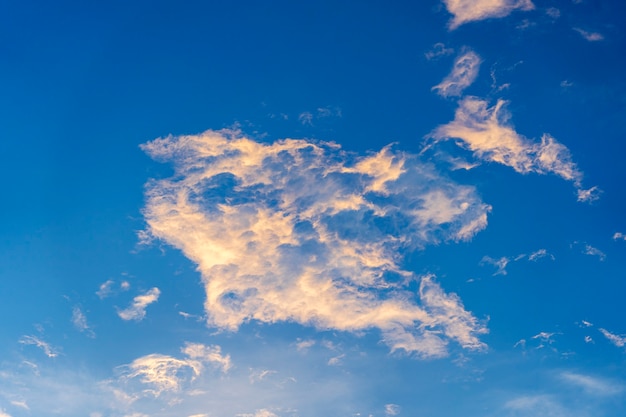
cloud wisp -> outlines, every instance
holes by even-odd
[[[128,321],[131,320],[140,321],[145,318],[147,306],[158,301],[160,294],[160,290],[155,287],[143,294],[135,297],[131,305],[125,309],[118,311],[118,316],[124,320]]]
[[[456,295],[444,293],[431,275],[418,277],[400,267],[403,252],[439,242],[466,240],[485,227],[490,207],[479,200],[474,188],[453,183],[439,175],[432,166],[420,162],[415,155],[395,151],[388,147],[364,157],[343,151],[338,144],[289,139],[260,144],[235,131],[206,131],[199,135],[162,138],[145,144],[141,148],[156,160],[174,163],[175,173],[172,178],[150,181],[147,186],[144,212],[149,234],[176,247],[197,264],[205,285],[208,325],[233,332],[243,323],[252,320],[269,323],[290,321],[323,329],[347,331],[380,330],[386,343],[394,350],[401,349],[425,356],[444,356],[450,339],[471,350],[484,347],[477,335],[486,331],[483,325],[465,309]],[[417,294],[406,289],[410,281],[420,282]]]
[[[459,106],[456,111],[454,120],[447,124],[439,126],[429,136],[436,141],[456,139],[458,145],[472,151],[475,157],[481,160],[498,163],[511,167],[516,171],[523,174],[531,173],[546,174],[551,173],[557,175],[566,180],[573,182],[577,190],[578,200],[587,202],[595,200],[599,190],[595,187],[586,190],[582,186],[583,174],[572,160],[569,149],[548,134],[543,134],[540,142],[536,142],[526,138],[515,131],[509,121],[510,115],[505,108],[507,102],[499,99],[494,106],[488,107],[487,101],[476,97],[468,96],[459,101]]]
[[[595,42],[599,41],[604,40],[604,36],[602,34],[595,32],[589,32],[584,30],[580,28],[573,28],[573,31],[574,30],[580,34],[584,39],[590,42]]]
[[[207,346],[197,343],[187,343],[181,350],[184,356],[180,359],[168,355],[154,354],[147,355],[136,359],[131,363],[122,367],[122,380],[126,381],[138,378],[140,382],[152,387],[142,392],[158,397],[165,391],[179,392],[181,385],[186,382],[190,382],[201,375],[207,365],[219,369],[223,372],[227,372],[232,366],[229,355],[223,356],[219,345]]]
[[[443,97],[451,97],[460,96],[464,90],[474,82],[478,75],[481,59],[476,53],[470,50],[457,57],[450,73],[446,76],[442,82],[431,88],[439,95]]]
[[[470,22],[483,20],[491,18],[499,18],[507,16],[516,10],[525,11],[534,9],[534,5],[531,0],[442,0],[448,11],[453,17],[448,26],[452,31],[461,25]]]
[[[58,356],[57,350],[50,345],[50,344],[35,336],[30,335],[26,335],[19,339],[19,344],[29,345],[33,345],[43,350],[44,354],[50,358],[54,358]]]

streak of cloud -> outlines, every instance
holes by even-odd
[[[141,321],[145,318],[147,306],[159,300],[160,292],[158,288],[154,287],[144,294],[134,297],[132,304],[125,309],[118,311],[118,316],[124,320],[128,321],[129,320]]]
[[[500,100],[493,106],[489,108],[486,101],[476,97],[466,97],[460,100],[453,122],[437,127],[429,136],[436,141],[455,139],[460,139],[457,144],[473,152],[475,157],[482,160],[499,163],[511,167],[516,171],[523,174],[532,173],[545,174],[550,173],[555,174],[566,180],[573,182],[578,192],[578,201],[591,201],[597,198],[597,187],[588,190],[582,189],[582,180],[583,174],[572,160],[570,151],[549,134],[543,134],[540,142],[534,142],[517,133],[509,122],[510,116],[505,110],[506,101]]]

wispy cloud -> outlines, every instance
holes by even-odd
[[[622,240],[626,241],[626,234],[620,232],[616,232],[613,236],[613,240]]]
[[[247,413],[239,414],[238,413],[236,417],[280,417],[268,409],[258,409],[260,410],[256,410],[254,414]]]
[[[600,250],[588,244],[585,244],[585,246],[583,250],[584,255],[594,256],[598,257],[600,261],[604,261],[606,258],[606,254]]]
[[[545,10],[545,12],[546,14],[554,19],[558,19],[561,15],[561,13],[559,9],[554,7],[550,7]]]
[[[516,10],[528,11],[534,9],[534,5],[531,0],[443,0],[448,11],[453,15],[453,19],[449,23],[449,29],[455,29],[465,23],[487,19],[504,17]]]
[[[312,126],[314,121],[316,120],[334,117],[338,118],[342,116],[342,112],[340,108],[335,106],[318,107],[315,112],[307,111],[302,112],[298,115],[298,119],[302,125],[307,125]]]
[[[604,40],[604,36],[602,34],[595,32],[589,32],[584,30],[576,27],[572,29],[574,30],[580,34],[585,40],[592,42]]]
[[[18,343],[26,345],[33,345],[43,350],[46,356],[50,358],[55,358],[53,357],[59,356],[57,350],[48,343],[35,336],[30,335],[26,335],[21,337]]]
[[[159,300],[160,290],[155,287],[143,294],[135,297],[131,305],[125,309],[118,311],[118,316],[124,320],[131,320],[140,321],[145,318],[147,306]]]
[[[533,262],[543,258],[548,257],[553,260],[555,260],[555,256],[549,253],[548,253],[546,249],[539,249],[529,255],[529,260]]]
[[[136,359],[131,363],[120,368],[122,372],[121,379],[126,381],[137,378],[143,383],[151,387],[143,392],[159,397],[165,391],[178,392],[181,388],[181,384],[192,381],[203,373],[207,364],[226,372],[232,367],[229,355],[223,356],[221,352],[221,346],[207,346],[196,343],[188,343],[181,350],[184,356],[180,359],[168,355],[154,354],[147,355]]]
[[[603,328],[599,328],[599,331],[613,344],[617,347],[622,347],[626,346],[626,336],[622,336],[614,334]]]
[[[447,124],[439,126],[429,136],[436,141],[455,139],[462,140],[458,144],[473,152],[475,157],[487,161],[495,162],[512,167],[516,171],[523,174],[532,172],[542,174],[552,173],[574,183],[579,193],[579,200],[590,201],[596,195],[589,190],[582,190],[582,180],[583,174],[572,160],[569,150],[550,135],[544,134],[540,142],[534,142],[517,133],[509,122],[510,116],[505,109],[506,101],[499,99],[494,106],[488,107],[487,101],[474,97],[466,97],[461,100],[453,121]]]
[[[396,404],[391,403],[385,405],[385,416],[389,417],[398,415],[400,412],[401,408],[400,406]]]
[[[470,50],[457,57],[450,73],[446,76],[442,82],[431,88],[443,97],[449,97],[460,96],[464,90],[472,84],[478,75],[481,59],[476,53]]]
[[[624,386],[614,381],[573,372],[563,372],[559,375],[562,380],[579,387],[589,394],[599,396],[611,396],[619,394],[624,391]]]
[[[75,306],[72,311],[72,322],[75,328],[93,338],[95,334],[93,330],[88,324],[86,316],[78,306]]]
[[[454,294],[445,294],[431,275],[418,277],[398,266],[404,251],[443,241],[466,240],[485,227],[489,206],[481,202],[473,188],[455,184],[437,174],[432,166],[420,162],[415,155],[394,151],[389,147],[366,156],[351,155],[335,144],[289,139],[264,144],[253,141],[234,131],[208,131],[201,135],[160,138],[141,147],[154,158],[175,163],[175,178],[151,181],[147,187],[147,201],[144,213],[150,234],[175,246],[196,263],[205,283],[207,298],[205,304],[209,325],[235,331],[244,321],[253,320],[270,323],[288,320],[318,328],[351,331],[379,328],[389,346],[426,356],[443,356],[449,339],[456,341],[466,348],[479,349],[483,347],[476,335],[486,331]],[[404,284],[414,280],[420,282],[418,303]]]
[[[434,60],[454,53],[454,49],[446,47],[444,43],[439,42],[434,44],[432,48],[424,54],[427,60]]]
[[[493,276],[500,275],[507,275],[506,267],[510,261],[510,259],[506,257],[502,257],[497,259],[492,258],[488,256],[484,256],[480,263],[482,265],[487,264],[495,266],[497,269]]]

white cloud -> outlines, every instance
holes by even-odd
[[[434,60],[444,56],[450,55],[454,53],[454,48],[447,48],[444,43],[439,42],[434,44],[432,48],[424,54],[427,60]]]
[[[0,417],[12,417],[11,415],[7,413],[3,410],[0,410]]]
[[[462,306],[457,296],[445,294],[431,276],[418,277],[400,267],[403,252],[443,241],[467,240],[486,226],[489,206],[481,202],[473,187],[461,186],[439,176],[432,166],[419,161],[415,155],[394,151],[389,147],[367,156],[358,156],[341,150],[339,145],[290,139],[267,143],[254,142],[235,131],[208,131],[202,134],[158,139],[141,146],[152,158],[175,163],[175,177],[152,181],[147,185],[146,206],[143,211],[150,234],[176,247],[197,264],[206,288],[205,308],[210,326],[233,331],[246,321],[253,320],[269,323],[291,321],[320,328],[354,332],[378,327],[389,346],[426,356],[444,356],[448,340],[454,340],[466,348],[477,349],[484,347],[476,335],[487,330]],[[405,284],[412,280],[420,281],[419,295],[411,294]]]
[[[574,28],[572,29],[579,33],[582,37],[588,41],[592,42],[596,41],[600,41],[604,39],[604,37],[602,34],[595,32],[589,32],[584,30],[580,28]]]
[[[493,276],[500,275],[507,275],[506,267],[510,261],[510,259],[506,257],[502,257],[498,259],[495,259],[488,256],[484,256],[479,264],[489,264],[495,266],[497,269]]]
[[[115,281],[111,280],[107,280],[99,286],[99,290],[96,293],[100,299],[103,299],[109,296],[112,292],[112,287]]]
[[[223,356],[221,352],[221,347],[216,345],[208,346],[197,343],[186,343],[185,347],[180,350],[186,357],[180,358],[158,354],[151,354],[136,359],[131,363],[122,367],[123,372],[122,379],[127,380],[138,378],[144,384],[149,385],[153,388],[143,391],[157,397],[166,391],[178,392],[183,383],[192,381],[202,374],[207,364],[226,372],[232,367],[229,355]]]
[[[600,328],[599,331],[613,344],[618,347],[624,347],[626,344],[626,336],[622,336],[614,334],[610,332],[603,328]]]
[[[118,316],[124,320],[133,320],[140,321],[144,318],[146,314],[146,310],[147,306],[157,301],[160,295],[160,290],[155,287],[147,291],[145,294],[134,297],[132,304],[130,306],[123,310],[118,311]]]
[[[43,350],[46,355],[50,358],[54,358],[54,357],[58,356],[58,352],[51,345],[35,336],[25,335],[19,341],[20,344],[29,345],[33,345]]]
[[[555,260],[555,256],[549,253],[548,253],[546,249],[539,249],[529,255],[529,260],[532,261],[536,261],[543,258],[548,257],[549,257],[553,260]]]
[[[505,404],[505,408],[516,412],[514,415],[518,417],[534,417],[539,416],[562,417],[572,417],[571,411],[564,408],[553,396],[547,395],[530,395],[526,396],[520,396],[506,402]]]
[[[604,261],[606,258],[606,254],[605,254],[600,250],[588,244],[586,244],[584,250],[583,248],[583,252],[585,255],[596,256],[598,257],[600,261]]]
[[[600,396],[609,396],[616,395],[624,391],[624,386],[614,381],[607,380],[602,378],[594,377],[572,372],[563,372],[559,375],[562,380],[579,387],[589,394]]]
[[[488,107],[487,101],[474,97],[467,97],[460,100],[453,122],[437,127],[429,136],[436,141],[455,139],[461,139],[457,144],[473,152],[474,156],[482,160],[499,163],[511,167],[516,171],[523,174],[532,172],[542,174],[552,173],[574,183],[579,193],[579,200],[590,201],[595,193],[588,190],[583,190],[581,181],[583,175],[571,158],[569,150],[548,134],[543,135],[540,143],[532,141],[517,133],[509,122],[510,116],[505,110],[506,101],[499,99],[494,107]]]
[[[620,232],[616,232],[613,236],[613,240],[622,240],[626,241],[626,234]]]
[[[253,414],[247,413],[241,414],[237,414],[237,417],[279,417],[279,416],[272,412],[266,409],[259,409]]]
[[[516,10],[528,11],[535,8],[531,0],[443,0],[448,11],[453,15],[453,19],[449,23],[450,29],[455,29],[461,25],[469,22],[487,19],[504,17]]]
[[[449,97],[460,96],[464,90],[474,82],[478,74],[481,61],[480,57],[474,51],[468,51],[456,58],[451,73],[447,75],[442,82],[431,88],[434,90],[442,97]]]
[[[88,324],[87,319],[81,309],[77,306],[75,306],[72,311],[72,323],[74,324],[75,328],[82,332],[86,333],[89,337],[95,337],[95,334]]]
[[[298,119],[303,125],[312,125],[313,118],[313,114],[310,112],[306,111],[299,114]]]
[[[400,412],[401,408],[400,406],[396,404],[391,403],[385,405],[385,416],[389,417],[398,415]]]

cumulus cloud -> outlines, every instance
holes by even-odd
[[[400,267],[403,252],[443,241],[467,240],[486,226],[489,206],[481,202],[473,188],[456,184],[438,174],[431,165],[420,162],[415,155],[395,151],[389,146],[376,153],[360,156],[343,151],[338,144],[289,139],[268,143],[259,143],[245,137],[239,131],[224,131],[158,139],[141,146],[155,160],[174,163],[175,173],[172,178],[150,181],[146,188],[146,205],[143,212],[151,235],[176,247],[197,264],[205,285],[206,295],[205,308],[210,326],[233,331],[246,321],[253,320],[270,323],[290,321],[323,329],[354,331],[378,328],[392,349],[402,349],[426,356],[443,356],[450,339],[467,348],[478,349],[483,347],[477,335],[487,330],[463,306],[457,296],[444,293],[432,276],[418,277]],[[412,279],[420,282],[418,294],[412,293],[406,288]]]
[[[134,297],[133,301],[131,305],[125,309],[118,311],[118,316],[124,320],[131,320],[140,321],[145,318],[147,306],[157,301],[160,295],[160,290],[155,287],[147,291],[145,294]]]
[[[488,107],[488,102],[474,96],[461,99],[453,121],[437,128],[429,136],[436,141],[456,139],[458,145],[472,151],[476,158],[509,166],[518,172],[524,174],[532,172],[542,174],[552,173],[574,183],[578,191],[579,201],[592,201],[598,191],[585,190],[581,187],[583,174],[572,160],[569,150],[549,134],[544,134],[539,142],[532,141],[517,133],[509,122],[510,116],[505,109],[506,101],[500,99],[493,107]]]
[[[595,32],[589,32],[584,30],[580,28],[575,28],[572,29],[574,30],[580,34],[584,39],[591,42],[600,41],[604,39],[604,37],[602,34]]]
[[[50,358],[55,358],[53,357],[59,356],[57,350],[48,343],[35,336],[30,335],[26,335],[19,339],[19,344],[29,345],[33,345],[43,350],[46,356]]]
[[[481,61],[480,57],[474,51],[468,51],[456,58],[451,73],[447,75],[442,82],[432,88],[438,94],[443,97],[449,97],[460,96],[464,90],[474,82],[478,74]]]
[[[617,347],[622,347],[626,346],[626,336],[622,336],[614,334],[603,328],[600,328],[599,331],[613,344]]]
[[[178,392],[183,383],[192,381],[202,374],[207,364],[226,372],[232,367],[229,355],[223,356],[221,352],[221,347],[216,345],[208,346],[197,343],[187,343],[181,350],[184,356],[180,359],[168,355],[152,354],[141,357],[129,364],[121,367],[123,380],[138,378],[142,383],[153,387],[143,391],[157,397],[166,391]]]
[[[452,14],[453,18],[449,23],[449,29],[455,29],[465,23],[487,19],[504,17],[516,10],[528,11],[534,9],[534,5],[531,0],[443,0],[448,12]]]

